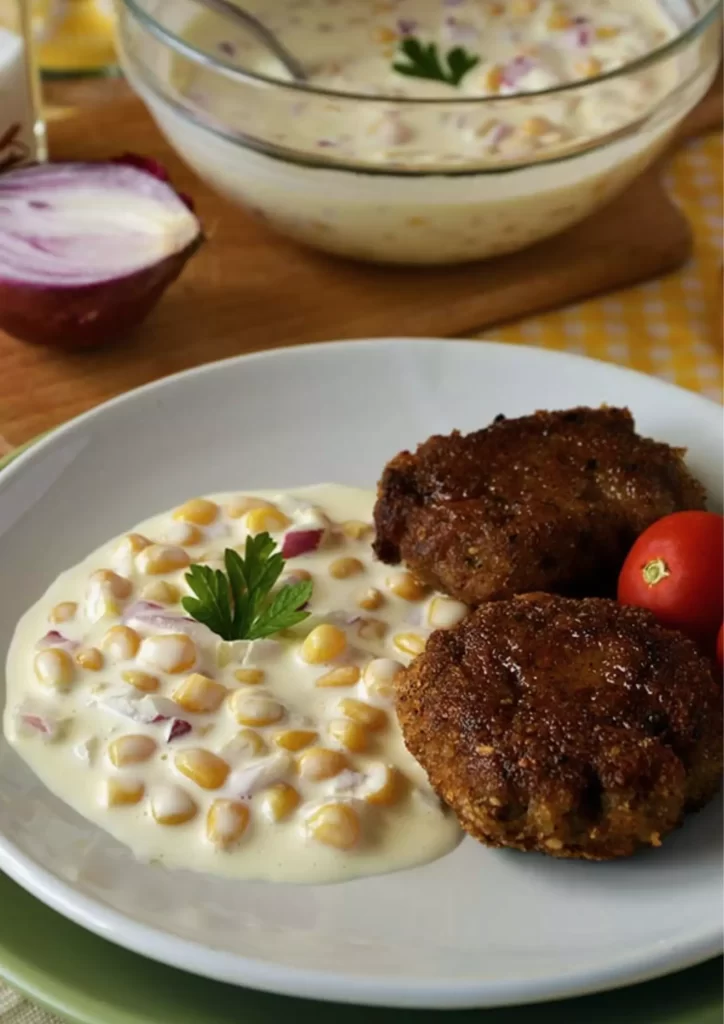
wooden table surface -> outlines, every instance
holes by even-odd
[[[200,213],[213,238],[192,261],[145,325],[122,345],[91,353],[67,354],[26,345],[0,333],[0,435],[15,446],[120,392],[201,362],[258,349],[325,339],[382,335],[476,335],[475,329],[639,280],[680,265],[690,251],[690,234],[686,221],[664,193],[656,169],[584,225],[524,253],[454,270],[405,270],[365,267],[311,253],[275,236],[209,192],[170,151],[121,78],[49,83],[46,93],[51,134],[61,158],[99,158],[131,147],[159,155],[171,168],[175,183],[198,198]],[[721,89],[717,87],[685,126],[688,135],[721,121]],[[95,127],[122,111],[113,132]]]

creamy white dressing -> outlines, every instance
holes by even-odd
[[[264,0],[248,0],[244,8],[259,17],[304,65],[312,87],[373,97],[429,99],[494,98],[546,90],[593,78],[634,61],[674,36],[677,28],[656,0],[464,0],[401,0],[371,3],[365,0],[285,0],[271,6]],[[625,125],[661,96],[664,82],[659,73],[642,77],[613,82],[603,89],[569,95],[552,95],[530,107],[522,104],[451,111],[390,105],[386,112],[360,105],[356,117],[340,120],[334,101],[316,104],[295,96],[263,116],[276,118],[271,137],[281,144],[314,146],[329,159],[362,159],[394,166],[460,165],[486,157],[489,163],[532,158]],[[207,52],[266,77],[289,80],[277,58],[245,31],[207,11],[186,27],[185,37]],[[445,82],[405,76],[393,69],[401,59],[399,44],[410,37],[436,45],[441,58],[457,46],[480,58],[456,88]],[[202,66],[183,79],[183,90],[228,125],[250,125],[253,112],[240,108],[235,83]]]
[[[257,494],[255,503],[237,494],[214,495],[210,505],[189,504],[191,517],[209,522],[188,522],[165,512],[106,544],[57,579],[18,624],[8,655],[4,734],[48,789],[146,859],[222,875],[296,882],[326,882],[406,868],[443,856],[459,842],[461,833],[453,816],[439,804],[420,767],[405,749],[392,704],[393,676],[424,644],[432,626],[449,627],[465,615],[466,607],[420,588],[414,580],[373,560],[370,546],[373,493],[327,485],[283,494]],[[290,633],[255,642],[223,642],[207,628],[186,618],[177,598],[187,592],[184,561],[218,565],[225,547],[243,547],[245,537],[261,525],[258,505],[274,503],[267,526],[281,545],[286,536],[322,531],[320,547],[287,561],[285,580],[302,571],[312,574],[311,618]],[[310,663],[309,644],[318,627],[332,626],[345,647],[328,661]]]

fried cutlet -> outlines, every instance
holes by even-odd
[[[453,629],[433,633],[424,652],[397,680],[397,712],[408,749],[425,769],[436,792],[455,811],[463,828],[482,843],[563,857],[603,860],[627,856],[643,846],[659,846],[663,837],[681,824],[685,813],[706,803],[717,791],[722,771],[722,690],[708,661],[684,635],[660,627],[649,612],[604,599],[569,599],[547,595],[532,595],[483,605]]]
[[[386,466],[379,485],[375,510],[376,554],[385,563],[403,562],[423,581],[471,605],[533,591],[589,596],[613,594],[620,567],[635,538],[656,520],[675,511],[705,508],[706,493],[685,467],[682,450],[637,435],[630,411],[616,408],[580,408],[558,412],[543,412],[517,419],[498,418],[491,426],[473,433],[431,437],[413,453],[401,452]]]

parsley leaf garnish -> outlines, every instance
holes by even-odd
[[[310,613],[301,610],[312,594],[312,582],[308,580],[286,585],[275,594],[271,592],[283,570],[285,562],[268,532],[247,537],[243,558],[236,550],[227,548],[224,553],[225,571],[198,564],[191,565],[185,577],[195,596],[184,597],[181,604],[188,614],[227,641],[260,639],[293,626],[307,618]]]
[[[467,52],[463,47],[454,47],[441,60],[436,43],[423,44],[418,38],[408,36],[400,42],[400,49],[407,61],[405,62],[399,60],[393,64],[394,70],[405,76],[441,81],[457,87],[468,72],[480,63],[480,57]]]

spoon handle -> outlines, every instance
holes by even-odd
[[[295,81],[304,82],[307,78],[306,71],[302,65],[267,27],[253,15],[238,6],[230,0],[195,0],[197,2],[230,20],[244,25],[268,50],[274,54],[285,67]]]

